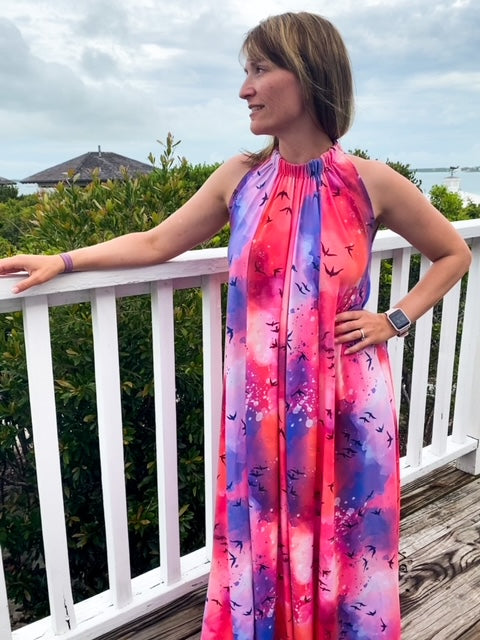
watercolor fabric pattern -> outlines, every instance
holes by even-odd
[[[378,345],[349,356],[334,341],[334,323],[337,312],[363,307],[368,296],[371,248],[376,226],[369,197],[352,161],[337,144],[319,158],[304,165],[290,165],[276,151],[266,163],[246,174],[231,200],[230,264],[225,365],[224,412],[222,423],[213,557],[201,640],[399,640],[400,634],[398,579],[399,474],[396,420],[386,345]]]

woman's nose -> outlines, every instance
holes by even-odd
[[[254,88],[249,78],[247,76],[240,88],[239,93],[239,97],[243,99],[247,99],[253,95],[254,93]]]

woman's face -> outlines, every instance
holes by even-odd
[[[245,65],[246,78],[240,89],[239,96],[247,101],[251,118],[250,130],[257,135],[268,135],[280,137],[287,131],[310,118],[306,109],[299,81],[293,73],[277,66],[269,60],[255,61],[248,58]]]

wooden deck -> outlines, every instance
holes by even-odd
[[[401,516],[400,577],[403,624],[402,640],[478,640],[480,636],[480,478],[469,475],[448,466],[408,485],[403,491]],[[119,631],[101,636],[100,640],[199,640],[204,597],[202,590]]]
[[[479,640],[480,636],[480,476],[473,477],[451,467],[447,467],[406,487],[402,501],[401,552],[401,596],[403,623],[403,640]]]

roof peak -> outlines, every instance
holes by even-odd
[[[138,175],[150,173],[155,168],[150,164],[141,162],[114,152],[102,151],[99,144],[98,150],[88,152],[22,179],[20,183],[36,183],[40,186],[53,186],[68,179],[68,174],[72,172],[77,176],[78,173],[77,184],[83,185],[91,182],[93,171],[98,170],[102,181],[122,179],[124,168],[132,175]]]

